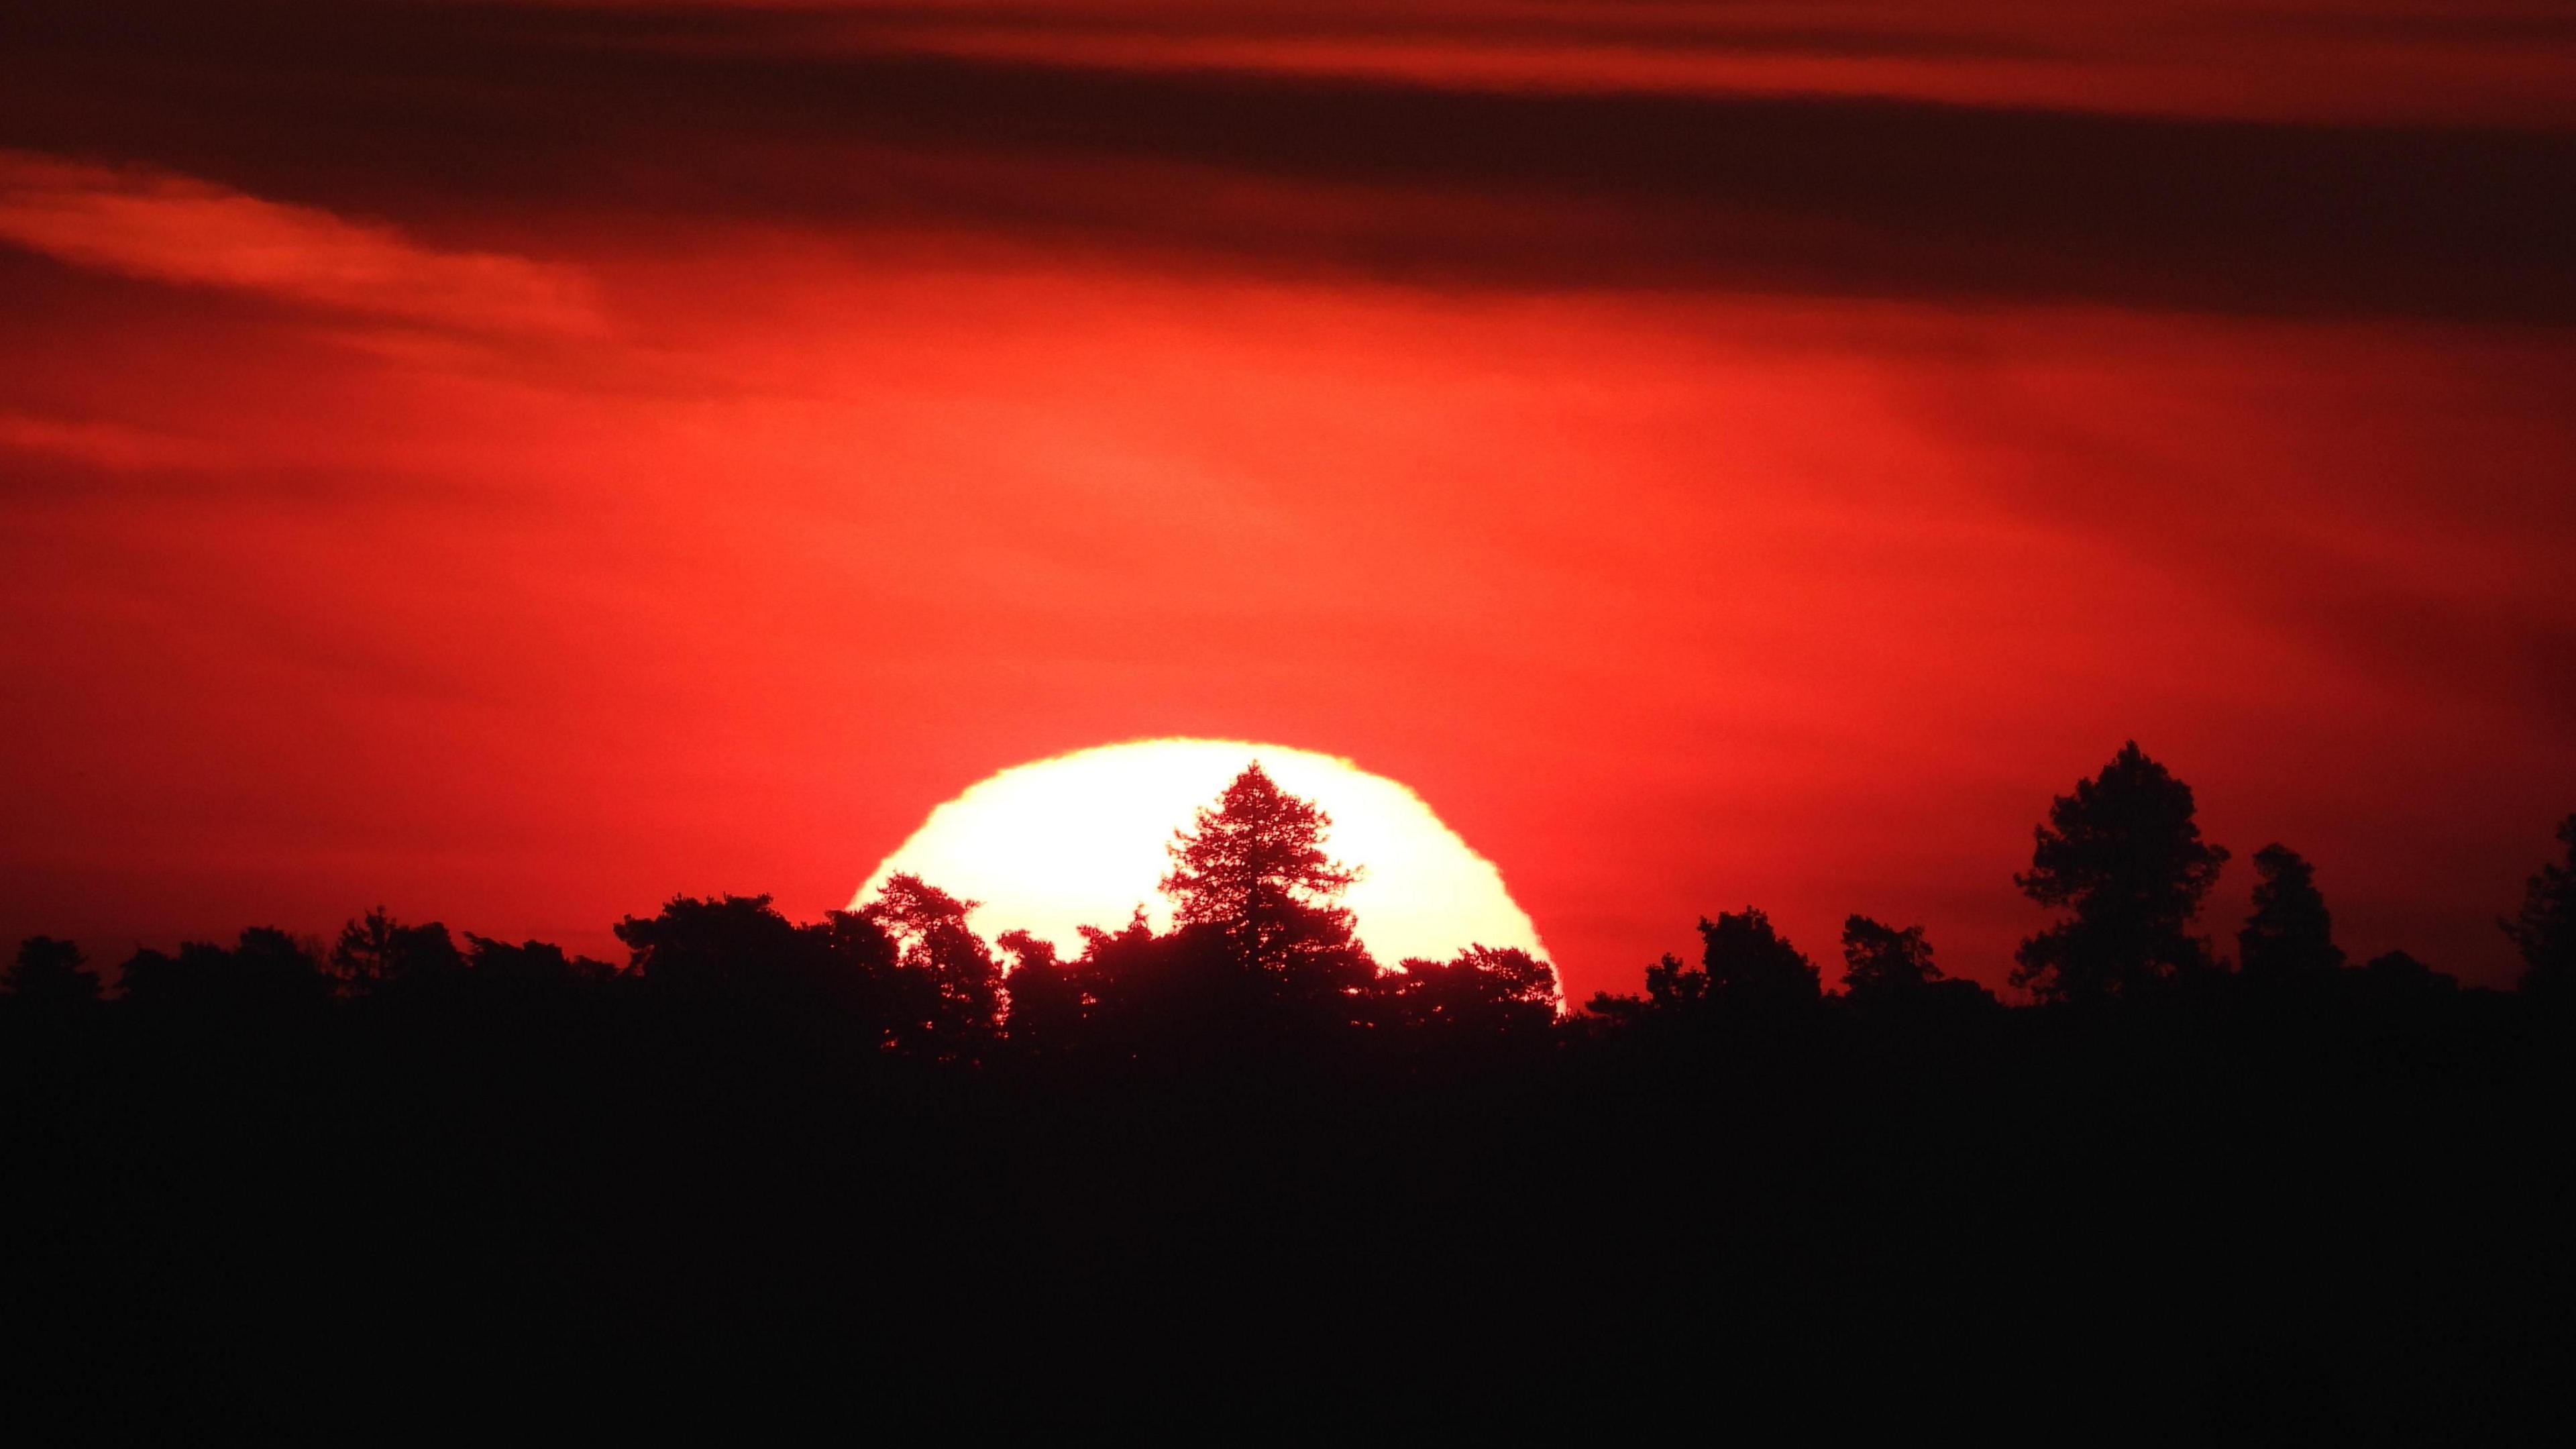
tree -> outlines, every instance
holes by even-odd
[[[611,963],[584,956],[569,956],[559,945],[533,940],[514,944],[468,932],[466,951],[467,978],[481,991],[529,994],[604,983],[617,977],[617,969]]]
[[[924,1024],[948,1052],[999,1033],[1002,971],[985,942],[970,927],[967,916],[981,903],[954,897],[911,874],[894,875],[859,914],[883,931],[895,950],[895,965],[933,988],[926,1001],[934,1013]]]
[[[2130,742],[2096,778],[2078,782],[2074,795],[2055,798],[2047,822],[2036,828],[2032,869],[2015,877],[2023,892],[2042,906],[2070,909],[2073,916],[2022,942],[2012,980],[2045,1000],[2085,1001],[2134,996],[2211,964],[2207,943],[2187,931],[2229,854],[2200,838],[2191,789]]]
[[[1475,942],[1452,958],[1445,968],[1453,972],[1473,971],[1481,997],[1528,1015],[1542,1009],[1550,1020],[1556,1016],[1562,992],[1553,965],[1519,948],[1491,948]]]
[[[1245,968],[1224,928],[1211,924],[1184,925],[1167,934],[1155,934],[1140,909],[1120,931],[1082,926],[1085,948],[1071,968],[1085,989],[1082,1044],[1107,1059],[1214,1065],[1276,1036],[1279,1023],[1277,980]]]
[[[1854,998],[1920,990],[1945,978],[1943,972],[1935,963],[1923,927],[1892,928],[1864,915],[1847,916],[1841,938],[1847,992]]]
[[[175,957],[156,950],[140,950],[123,967],[123,994],[136,1003],[198,1013],[299,1011],[328,1003],[332,983],[323,973],[317,949],[274,927],[254,927],[241,932],[231,950],[205,943],[184,943]]]
[[[1709,979],[1704,970],[1686,963],[1674,953],[1665,952],[1645,969],[1646,1003],[1649,1010],[1668,1011],[1689,1008],[1705,999]]]
[[[1201,807],[1191,826],[1172,835],[1172,870],[1161,879],[1175,918],[1175,958],[1187,962],[1215,962],[1248,979],[1243,991],[1225,986],[1197,1004],[1201,1012],[1230,1000],[1219,1016],[1234,1018],[1235,1029],[1251,1029],[1261,1017],[1266,1029],[1340,1029],[1358,1018],[1379,967],[1352,933],[1352,915],[1339,902],[1361,873],[1323,853],[1332,820],[1313,803],[1282,790],[1258,761],[1251,761],[1210,807]]]
[[[2569,815],[2558,827],[2557,838],[2566,848],[2566,864],[2547,863],[2527,881],[2524,900],[2518,914],[2500,923],[2523,957],[2526,968],[2519,984],[2524,993],[2565,999],[2576,986],[2576,815]]]
[[[899,1045],[917,1040],[925,1023],[936,1021],[940,1013],[938,983],[921,973],[903,970],[898,964],[896,943],[883,927],[861,911],[834,910],[810,933],[821,953],[818,965],[835,996],[875,1034],[879,1046]]]
[[[2331,940],[2331,917],[2313,879],[2313,866],[2287,847],[2276,842],[2260,849],[2253,858],[2258,879],[2253,894],[2253,911],[2238,936],[2240,967],[2249,982],[2285,982],[2313,978],[2342,967],[2346,955]]]
[[[1773,1010],[1811,1004],[1821,998],[1820,974],[1812,962],[1777,933],[1765,913],[1749,906],[1741,913],[1721,913],[1713,920],[1703,919],[1698,926],[1703,939],[1702,968],[1707,979],[1706,998],[1715,1005],[1756,1010]]]
[[[1215,808],[1199,808],[1192,828],[1177,832],[1168,849],[1173,865],[1158,887],[1173,904],[1177,924],[1219,926],[1248,963],[1276,970],[1287,951],[1323,936],[1349,937],[1352,917],[1337,901],[1362,873],[1330,859],[1321,845],[1332,821],[1317,805],[1281,790],[1255,760],[1228,785]]]
[[[1847,916],[1841,938],[1845,967],[1845,999],[1863,1016],[1905,1023],[1916,1029],[1936,1024],[1951,1030],[2003,1009],[1992,993],[1977,981],[1948,977],[1939,967],[1921,925],[1895,929],[1864,915]]]
[[[7,976],[8,991],[27,1007],[50,1010],[94,1004],[102,993],[98,976],[86,967],[86,958],[74,943],[39,935],[22,941]]]
[[[2436,970],[2406,951],[2393,950],[2368,960],[2362,967],[2362,980],[2382,995],[2405,996],[2455,992],[2459,983],[2451,974]]]
[[[1764,911],[1748,906],[1744,911],[1700,919],[1698,927],[1703,940],[1701,963],[1694,968],[1668,952],[1645,969],[1645,998],[1598,993],[1586,1006],[1597,1015],[1629,1021],[1656,1016],[1690,1016],[1713,1008],[1730,1013],[1773,1013],[1812,1005],[1821,999],[1820,975],[1811,961],[1777,933]]]
[[[1373,984],[1385,1025],[1398,1031],[1441,1033],[1453,1037],[1492,1038],[1533,1036],[1555,1023],[1559,996],[1554,968],[1523,950],[1473,944],[1446,960],[1407,959],[1398,971],[1381,975]]]
[[[995,943],[1013,959],[1004,980],[1008,1006],[1005,1022],[1007,1034],[1016,1047],[1059,1051],[1072,1045],[1080,1035],[1087,1004],[1082,975],[1075,964],[1062,960],[1055,944],[1019,929],[1001,935]]]
[[[630,948],[629,970],[654,997],[765,1018],[807,1040],[953,1052],[962,1035],[990,1035],[995,1011],[994,966],[984,944],[962,925],[970,907],[909,877],[901,877],[863,911],[832,911],[821,924],[799,925],[777,912],[768,896],[675,897],[652,918],[627,917],[615,930]],[[524,966],[543,972],[554,964],[512,950],[512,955],[493,954],[495,967]],[[563,963],[578,978],[593,974],[585,962]]]
[[[342,993],[363,998],[387,987],[452,977],[466,962],[444,924],[403,925],[379,905],[357,920],[346,923],[327,959],[328,970]]]
[[[1705,974],[1688,968],[1677,956],[1667,952],[1645,968],[1646,995],[1642,996],[1599,990],[1584,1003],[1583,1009],[1588,1015],[1623,1026],[1635,1026],[1649,1019],[1673,1013],[1684,1004],[1681,993],[1705,987]]]
[[[630,969],[660,992],[690,997],[743,999],[800,995],[819,976],[817,944],[776,910],[769,895],[741,896],[729,894],[712,900],[675,895],[653,918],[627,916],[612,929],[630,951]]]

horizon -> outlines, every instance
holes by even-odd
[[[1160,738],[1099,747],[1003,770],[937,809],[904,846],[884,859],[847,903],[810,920],[778,909],[770,892],[676,893],[659,904],[659,915],[748,905],[799,931],[876,918],[916,892],[954,903],[966,948],[988,963],[1000,993],[996,1021],[1007,1025],[1029,951],[1118,975],[1103,951],[1137,931],[1178,945],[1188,908],[1163,866],[1178,863],[1213,823],[1238,815],[1237,793],[1251,783],[1312,816],[1316,867],[1350,872],[1317,898],[1341,914],[1359,967],[1381,981],[1503,950],[1536,963],[1555,1013],[1622,1021],[1641,1001],[1614,982],[1578,995],[1494,870],[1406,788],[1340,759],[1246,741]],[[2252,960],[2258,949],[2280,956],[2282,930],[2307,943],[2290,949],[2301,970],[2363,968],[2351,991],[2407,993],[2461,982],[2407,950],[2346,952],[2333,925],[2334,902],[2314,888],[2314,863],[2277,841],[2252,854],[2252,909],[2238,934],[2209,918],[2202,900],[2236,853],[2198,834],[2189,782],[2176,781],[2189,838],[2212,855],[2173,928],[2200,964],[2171,974],[2163,988],[2189,993],[2240,974],[2258,998],[2281,965]],[[2029,875],[2015,872],[2013,886],[2045,914],[2020,944],[2008,983],[1944,960],[1922,922],[1889,923],[1849,911],[1839,935],[1842,957],[1799,950],[1754,902],[1697,917],[1713,969],[1720,925],[1745,920],[1801,963],[1828,1000],[1859,994],[1884,967],[1885,933],[1902,932],[1905,969],[2013,1005],[2075,999],[2032,954],[2066,922],[2069,901],[2044,894],[2052,837],[2070,828],[2067,815],[2133,765],[2173,778],[2132,740],[2102,770],[2050,804]],[[405,920],[378,903],[328,931],[286,931],[258,922],[237,933],[245,952],[262,933],[293,943],[317,982],[363,999],[370,982],[344,976],[350,941],[388,931],[464,937],[473,950],[545,950],[613,976],[646,972],[652,916],[625,914],[607,930],[629,959],[530,938],[519,945],[434,917]],[[2548,896],[2567,868],[2546,860],[2524,882],[2520,911],[2495,923],[2522,958],[2508,988],[2549,995]],[[91,962],[77,942],[39,933],[21,951],[68,951],[105,992],[123,995],[130,963],[173,960],[153,943]],[[1334,846],[1335,810],[1364,809],[1361,857],[1394,866],[1392,883]],[[1641,972],[1649,996],[1660,998],[1659,976],[1682,968],[1669,951]],[[229,932],[169,944],[222,957]],[[2576,813],[2559,823],[2557,843],[2576,852]],[[1165,817],[1138,805],[1152,796],[1181,803]],[[1123,922],[1112,904],[1146,880]],[[1212,796],[1188,788],[1230,775],[1230,783]],[[1412,894],[1427,887],[1438,905],[1426,911]]]

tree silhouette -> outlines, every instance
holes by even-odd
[[[2346,954],[2331,940],[2331,917],[2313,879],[2313,867],[2290,848],[2274,842],[2258,851],[2253,859],[2258,878],[2253,894],[2253,911],[2238,936],[2241,969],[2249,982],[2284,982],[2312,978],[2342,967]]]
[[[241,932],[231,950],[205,943],[184,943],[175,957],[156,950],[140,950],[123,968],[123,994],[129,999],[151,1007],[215,1015],[301,1011],[327,1003],[332,989],[315,951],[286,932],[272,927],[252,927]]]
[[[2527,880],[2524,900],[2518,913],[2501,924],[2519,950],[2525,966],[2519,987],[2532,994],[2565,1001],[2576,986],[2576,815],[2569,815],[2558,827],[2557,838],[2566,848],[2566,863],[2548,863]]]
[[[627,917],[615,930],[630,947],[630,970],[653,998],[731,1017],[767,1020],[810,1040],[827,1031],[869,1045],[951,1056],[994,1034],[997,969],[984,945],[963,923],[972,903],[959,901],[907,875],[862,911],[834,911],[823,922],[800,926],[776,912],[768,896],[672,899],[652,918]],[[532,947],[492,956],[495,966],[518,965],[544,972],[555,964],[522,954]],[[562,963],[578,979],[593,974],[587,962]]]
[[[1895,928],[1855,913],[1846,918],[1841,938],[1847,992],[1855,999],[1893,993],[1915,992],[1944,979],[1944,972],[1936,965],[1922,926]]]
[[[2048,1347],[2026,1376],[2033,1395],[2129,1394],[2224,1410],[2239,1375],[2303,1426],[2338,1424],[2346,1382],[2310,1383],[2320,1359],[2387,1382],[2364,1405],[2400,1438],[2453,1426],[2497,1384],[2553,1387],[2559,1344],[2540,1333],[2576,1281],[2553,1150],[2573,1015],[2529,997],[2465,990],[2401,952],[2334,972],[2330,920],[2299,857],[2267,847],[2242,943],[2251,980],[2318,975],[2320,988],[2132,1010],[2122,1001],[2206,950],[2183,934],[2220,857],[2193,834],[2188,792],[2133,753],[2057,803],[2023,886],[2064,907],[2045,991],[2110,997],[2105,1010],[2012,1009],[1941,969],[1923,927],[1846,917],[1839,1000],[1761,909],[1701,919],[1701,951],[1649,966],[1641,990],[1561,1020],[1549,962],[1483,944],[1370,977],[1315,810],[1247,777],[1176,839],[1171,882],[1196,920],[1083,930],[1078,953],[1021,930],[980,940],[974,904],[906,875],[860,908],[791,921],[765,896],[678,897],[618,924],[624,967],[367,912],[328,951],[275,930],[134,957],[124,999],[49,1021],[27,1002],[97,989],[67,943],[27,941],[0,1004],[0,1156],[28,1186],[7,1196],[12,1309],[81,1347],[147,1312],[191,1403],[207,1343],[285,1392],[448,1345],[472,1361],[440,1376],[470,1389],[487,1366],[574,1344],[668,1375],[825,1357],[874,1376],[850,1401],[971,1431],[977,1393],[1061,1409],[1147,1374],[1204,1384],[1232,1423],[1249,1372],[1275,1402],[1419,1388],[1529,1419],[1499,1363],[1566,1322],[1628,1324],[1560,1382],[1576,1434],[1707,1410],[1709,1365],[1764,1376],[1859,1313],[1889,1328],[1824,1366],[1840,1383],[1891,1381],[1943,1334],[1978,1333],[1957,1364]],[[2564,935],[2575,840],[2510,927],[2541,962]],[[1356,1291],[1384,1310],[1392,1357],[1314,1328]],[[1668,1332],[1715,1300],[1748,1306],[1717,1339]],[[166,1390],[157,1363],[119,1359],[138,1396]],[[1561,1243],[1630,1244],[1566,1267]],[[590,1361],[551,1359],[576,1386],[601,1381]],[[2224,1441],[2196,1420],[2158,1438]],[[1630,1405],[1665,1385],[1685,1402]]]
[[[1167,935],[1156,935],[1140,909],[1116,932],[1096,926],[1081,927],[1085,950],[1071,968],[1087,985],[1083,1040],[1116,1060],[1168,1054],[1177,1043],[1216,1041],[1239,1029],[1255,998],[1220,929],[1209,926],[1186,927]]]
[[[1812,962],[1777,933],[1764,911],[1748,906],[1744,911],[1700,919],[1698,928],[1703,939],[1702,961],[1694,968],[1668,952],[1646,968],[1644,999],[1600,993],[1588,1005],[1588,1010],[1614,1020],[1632,1020],[1652,1016],[1689,1016],[1717,1008],[1729,1015],[1770,1015],[1814,1004],[1821,999],[1820,975]]]
[[[1077,964],[1061,960],[1057,946],[1022,929],[1000,935],[995,944],[1013,959],[1004,981],[1008,1004],[1005,1023],[1008,1036],[1016,1047],[1046,1051],[1062,1050],[1079,1042],[1084,1022],[1086,997]]]
[[[1213,1063],[1247,1050],[1280,1044],[1282,1026],[1349,1022],[1355,1002],[1345,997],[1303,999],[1295,1004],[1316,1010],[1289,1013],[1288,979],[1247,967],[1223,926],[1207,923],[1184,925],[1162,935],[1154,932],[1140,910],[1118,931],[1085,925],[1083,953],[1063,968],[1083,993],[1075,1045],[1101,1060],[1167,1066],[1186,1062]]]
[[[2072,909],[2072,917],[2023,942],[2011,980],[2045,1000],[2084,1001],[2133,996],[2210,965],[2208,944],[2187,931],[2229,852],[2201,841],[2191,789],[2129,742],[2095,779],[2079,781],[2074,794],[2055,798],[2047,822],[2036,828],[2032,869],[2015,877],[2023,892],[2042,906]]]
[[[1947,977],[1936,962],[1922,926],[1892,927],[1865,916],[1852,915],[1847,917],[1841,939],[1845,968],[1844,995],[1856,1013],[1906,1025],[1910,1029],[1932,1033],[2001,1010],[2001,1004],[1983,985],[1971,980]]]
[[[465,966],[465,959],[443,924],[403,925],[379,906],[345,925],[326,960],[330,974],[342,993],[359,998],[405,984],[422,984],[451,977]]]
[[[904,1034],[918,1033],[919,1023],[937,1018],[937,983],[921,973],[901,969],[895,942],[880,924],[860,911],[834,910],[812,933],[821,951],[819,966],[833,991],[851,1005],[883,1035],[892,1035],[899,1024],[910,1023]]]
[[[1234,966],[1259,980],[1272,1005],[1314,1027],[1349,1022],[1360,994],[1379,973],[1353,934],[1353,916],[1338,900],[1362,873],[1331,859],[1322,845],[1332,820],[1319,806],[1281,790],[1255,760],[1228,785],[1214,808],[1202,807],[1168,847],[1172,868],[1158,886],[1173,903],[1178,933],[1196,939],[1213,934]]]
[[[1665,952],[1645,969],[1646,1005],[1653,1011],[1671,1011],[1689,1008],[1702,1001],[1707,994],[1708,976],[1703,969],[1686,963],[1674,953]]]
[[[1330,859],[1321,844],[1332,822],[1319,806],[1281,790],[1254,760],[1225,788],[1216,807],[1196,810],[1193,826],[1178,832],[1168,849],[1173,865],[1158,887],[1173,904],[1177,924],[1218,926],[1247,963],[1277,971],[1290,951],[1321,940],[1348,939],[1352,917],[1337,901],[1361,873]]]
[[[612,929],[630,951],[630,969],[663,994],[711,998],[777,994],[812,976],[815,954],[798,927],[774,909],[770,895],[727,895],[715,899],[674,896],[653,918],[627,916]]]
[[[1702,967],[1707,979],[1706,998],[1714,1005],[1764,1011],[1812,1004],[1821,996],[1820,975],[1813,963],[1776,932],[1765,912],[1748,906],[1742,913],[1724,913],[1698,924],[1703,941]]]
[[[1482,984],[1479,991],[1489,999],[1508,1006],[1526,1009],[1543,1008],[1552,1020],[1560,998],[1560,985],[1553,965],[1519,948],[1494,948],[1471,943],[1446,964],[1449,971],[1472,970]]]
[[[52,1010],[81,1007],[98,1001],[102,990],[98,976],[87,968],[85,956],[74,943],[39,935],[22,940],[7,976],[7,988],[17,1001],[33,1009]]]
[[[605,983],[619,974],[612,964],[585,956],[569,956],[559,945],[531,940],[516,944],[468,933],[465,956],[467,977],[481,990],[519,993],[546,992]],[[415,972],[408,979],[422,979]]]
[[[2457,990],[2457,979],[2450,974],[2436,970],[2406,951],[2394,950],[2372,958],[2362,966],[2363,979],[2375,990],[2388,995],[2413,995],[2431,992],[2449,992]]]
[[[1407,959],[1400,971],[1383,974],[1372,985],[1383,1007],[1378,1024],[1401,1031],[1430,1031],[1465,1037],[1525,1037],[1543,1031],[1555,1022],[1558,997],[1557,977],[1551,965],[1518,948],[1493,948],[1474,943],[1447,960]]]
[[[957,898],[908,873],[893,876],[859,914],[883,931],[895,950],[895,965],[932,988],[925,1002],[933,1013],[923,1024],[947,1052],[995,1035],[999,1030],[1002,973],[988,946],[968,925],[968,915],[980,903]]]

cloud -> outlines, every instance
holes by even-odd
[[[52,418],[0,411],[0,449],[31,453],[116,472],[204,467],[227,459],[201,441],[105,421]]]
[[[153,281],[245,291],[307,307],[464,332],[575,337],[597,331],[601,323],[584,277],[576,271],[506,255],[436,250],[413,242],[391,227],[361,223],[309,206],[281,204],[187,177],[150,169],[89,166],[24,151],[0,151],[0,241],[79,266]]]
[[[1052,43],[1093,10],[1046,8],[1010,22],[1028,43],[1010,55],[931,53],[883,11],[273,3],[213,13],[138,0],[44,1],[0,23],[0,136],[58,153],[140,157],[235,189],[103,171],[13,206],[13,234],[79,260],[459,325],[566,326],[585,316],[572,280],[523,260],[439,253],[340,217],[372,214],[437,229],[579,221],[595,235],[622,229],[782,223],[854,237],[940,237],[1260,274],[1354,276],[1445,288],[1753,291],[1980,303],[2072,302],[2253,315],[2576,324],[2576,135],[2420,126],[2263,122],[1893,98],[1548,87],[1280,69],[1104,64]],[[1647,6],[1629,24],[1706,24],[1703,9]],[[940,6],[905,12],[919,26],[1008,12]],[[1491,7],[1444,10],[1469,50]],[[240,244],[200,255],[195,227]],[[1864,11],[1860,30],[1910,34]],[[1131,26],[1178,26],[1151,6]]]

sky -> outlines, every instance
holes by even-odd
[[[2463,0],[1772,3],[1768,0],[742,3],[17,0],[0,20],[0,935],[70,934],[103,959],[264,922],[321,933],[366,907],[615,955],[609,924],[678,893],[768,892],[801,919],[833,908],[940,803],[1000,768],[1112,741],[1177,734],[1278,741],[1405,782],[1500,870],[1576,993],[1627,988],[1702,915],[1756,904],[1822,961],[1848,911],[1926,927],[1947,968],[1995,984],[2044,915],[2012,888],[2045,807],[2133,738],[2197,789],[2206,833],[2236,853],[2203,924],[2232,939],[2263,843],[2305,852],[2356,957],[2402,947],[2477,984],[2509,982],[2508,912],[2576,784],[2576,6]]]

